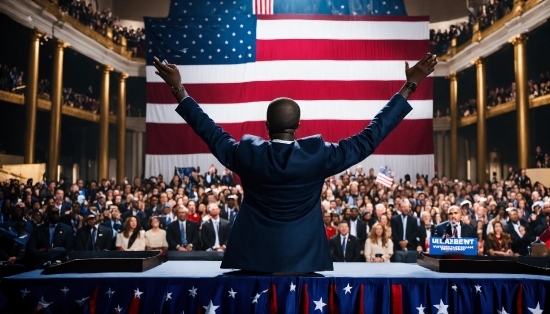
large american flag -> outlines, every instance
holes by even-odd
[[[413,64],[429,51],[429,26],[427,17],[410,17],[396,14],[404,14],[402,0],[374,1],[372,6],[348,5],[357,1],[333,1],[330,7],[295,6],[304,2],[287,0],[209,1],[172,1],[170,16],[166,18],[145,18],[147,45],[147,131],[145,176],[173,176],[175,167],[200,167],[204,170],[214,164],[221,170],[221,165],[210,153],[206,145],[174,111],[177,106],[168,86],[154,72],[152,57],[156,56],[178,65],[185,88],[211,118],[237,139],[248,133],[268,138],[265,127],[266,109],[269,102],[278,97],[294,98],[302,108],[302,121],[297,133],[298,138],[320,133],[326,141],[336,142],[363,129],[405,81],[404,66],[405,61]],[[414,109],[397,128],[362,165],[369,168],[388,163],[397,174],[433,174],[432,105],[432,78],[427,78],[409,100]],[[277,14],[292,12],[317,14]]]

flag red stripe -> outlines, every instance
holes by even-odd
[[[257,40],[256,45],[257,54],[256,61],[291,60],[378,60],[382,61],[387,60],[414,60],[422,58],[429,49],[429,42],[425,40],[337,40],[315,39],[281,39],[277,40]]]
[[[140,302],[140,298],[136,297],[134,291],[132,291],[132,299],[131,299],[127,313],[130,314],[138,314],[139,312]]]
[[[301,297],[301,302],[300,313],[305,314],[309,313],[309,297],[307,289],[307,284],[303,284],[302,286]]]
[[[169,124],[147,123],[146,135],[147,139],[147,154],[169,155],[174,154],[186,154],[209,153],[208,147],[194,132],[188,124]],[[376,150],[374,154],[393,155],[414,155],[433,154],[433,140],[430,136],[421,141],[411,141],[411,136],[426,134],[431,134],[433,128],[431,119],[423,119],[419,120],[403,120],[397,127],[381,144]],[[321,129],[331,133],[323,137],[325,141],[336,142],[357,133],[363,129],[371,121],[307,120],[301,122],[300,127],[297,132],[297,137],[304,137],[317,134]],[[220,124],[228,133],[238,140],[245,134],[253,134],[268,139],[264,121],[254,121],[241,123]]]
[[[298,100],[375,100],[388,99],[403,87],[404,81],[260,81],[258,82],[203,84],[185,84],[186,91],[199,103],[213,104],[220,103],[242,103],[260,101],[270,101],[276,98],[283,96]],[[175,102],[168,86],[164,83],[147,82],[146,86],[147,90],[147,102],[151,104],[171,104]],[[416,92],[412,94],[409,100],[431,100],[433,92],[433,77],[428,77],[419,86]]]
[[[338,305],[336,299],[338,298],[336,288],[336,284],[332,283],[329,286],[328,305],[328,314],[339,314],[339,310]]]
[[[269,293],[269,297],[270,313],[272,314],[276,314],[278,313],[277,304],[277,300],[276,285],[272,284],[270,287]]]
[[[398,284],[392,284],[391,289],[391,313],[394,314],[403,314],[402,295],[402,286]]]
[[[291,14],[278,14],[274,15],[261,15],[256,18],[263,20],[322,20],[345,21],[384,21],[407,22],[425,22],[429,21],[429,16],[363,16],[355,15],[357,16],[335,15],[313,15]]]
[[[364,285],[362,284],[361,283],[359,288],[358,295],[358,306],[357,313],[360,314],[365,314],[364,307]]]

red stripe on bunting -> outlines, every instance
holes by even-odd
[[[364,307],[364,286],[362,283],[359,288],[358,295],[358,302],[357,307],[358,305],[357,313],[360,314],[365,314]]]
[[[403,301],[402,294],[402,286],[398,284],[392,284],[391,289],[391,313],[394,314],[403,314],[403,310],[402,299]]]
[[[302,284],[301,298],[300,313],[306,314],[309,313],[309,304],[310,300],[309,299],[309,295],[307,289],[307,284]]]
[[[88,305],[90,314],[95,314],[96,312],[96,304],[99,288],[97,285],[90,299]]]
[[[270,287],[269,294],[269,301],[270,313],[272,314],[276,314],[278,313],[277,304],[277,300],[276,285],[272,284]]]
[[[329,286],[328,305],[328,314],[340,314],[337,301],[337,299],[336,284],[332,283]]]
[[[523,308],[523,285],[521,284],[519,284],[518,290],[516,294],[516,298],[515,302],[516,306],[516,314],[522,314],[524,313]]]

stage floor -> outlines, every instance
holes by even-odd
[[[220,261],[170,261],[143,273],[118,273],[41,275],[39,270],[29,272],[5,278],[2,282],[2,289],[10,310],[21,309],[21,314],[45,307],[55,313],[69,313],[79,309],[88,313],[201,313],[334,313],[493,313],[537,313],[528,310],[537,308],[550,310],[550,277],[530,275],[496,274],[437,273],[414,264],[386,263],[382,264],[358,263],[334,263],[334,271],[318,273],[325,277],[293,276],[236,276],[223,274],[229,271],[219,269]]]

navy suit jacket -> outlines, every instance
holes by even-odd
[[[241,205],[239,213],[233,224],[221,268],[263,272],[310,272],[334,269],[322,218],[320,199],[321,189],[325,178],[341,172],[358,163],[373,153],[382,141],[399,123],[412,108],[402,95],[395,95],[389,102],[372,120],[370,124],[355,135],[335,143],[325,142],[321,136],[317,135],[295,140],[289,144],[265,140],[257,136],[246,135],[238,142],[213,121],[208,116],[191,97],[187,97],[178,105],[176,112],[186,121],[208,146],[213,155],[225,166],[238,174],[246,191],[246,197]]]
[[[169,245],[168,250],[178,250],[175,248],[179,245],[182,245],[181,240],[181,233],[180,229],[179,220],[176,219],[175,221],[171,222],[168,226],[166,230],[166,239]],[[193,250],[196,251],[200,250],[200,242],[199,229],[198,225],[194,222],[186,219],[185,229],[186,233],[186,238],[187,244],[193,244]]]

